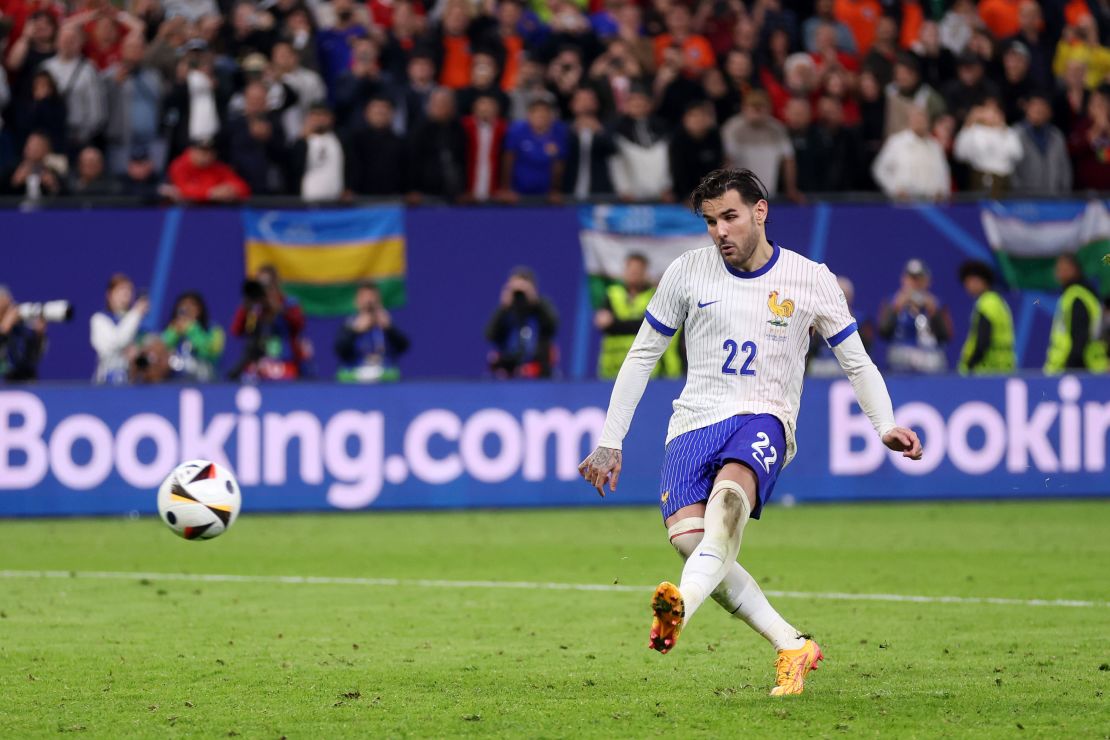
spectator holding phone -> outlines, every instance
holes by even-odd
[[[90,341],[98,356],[98,363],[93,381],[100,384],[122,385],[127,383],[132,349],[139,331],[140,322],[149,310],[149,300],[144,294],[134,301],[134,285],[128,276],[117,272],[109,280],[106,291],[106,310],[95,313],[90,320]]]

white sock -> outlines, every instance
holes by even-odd
[[[736,561],[744,527],[750,515],[750,505],[746,495],[736,481],[722,480],[715,484],[704,513],[704,533],[701,541],[686,561],[679,586],[683,598],[686,623],[718,586]]]
[[[804,646],[804,638],[771,606],[755,580],[739,563],[734,563],[711,596],[723,608],[737,618],[742,620],[771,643],[776,650],[796,649]],[[700,518],[687,518],[673,525],[668,531],[671,544],[685,561],[690,556],[701,542],[704,529],[704,520]]]

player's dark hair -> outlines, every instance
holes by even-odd
[[[745,205],[753,206],[761,200],[768,200],[767,190],[757,175],[747,169],[730,169],[724,168],[712,171],[703,178],[691,195],[691,205],[697,215],[702,215],[702,205],[704,201],[721,197],[729,190],[736,190]]]
[[[959,278],[961,283],[970,277],[977,277],[983,280],[989,287],[993,287],[995,281],[994,276],[994,272],[991,266],[985,262],[977,260],[970,260],[964,262],[959,269]]]

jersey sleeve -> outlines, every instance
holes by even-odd
[[[834,348],[858,330],[857,324],[848,307],[845,296],[836,279],[825,265],[820,265],[816,276],[815,293],[815,308],[814,325],[819,334],[824,337],[829,346]]]
[[[658,332],[668,337],[673,336],[686,319],[689,306],[689,295],[686,288],[685,273],[685,258],[681,257],[671,263],[664,273],[648,306],[644,319]]]

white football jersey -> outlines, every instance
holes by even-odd
[[[795,429],[812,326],[834,347],[857,329],[839,284],[827,267],[772,243],[773,255],[763,268],[746,273],[727,265],[715,245],[687,252],[668,267],[649,305],[646,320],[660,333],[672,336],[680,326],[684,331],[689,368],[686,383],[679,398],[674,403],[666,441],[683,433],[702,428],[739,414],[771,413],[782,421],[786,434],[788,464],[795,454]]]

